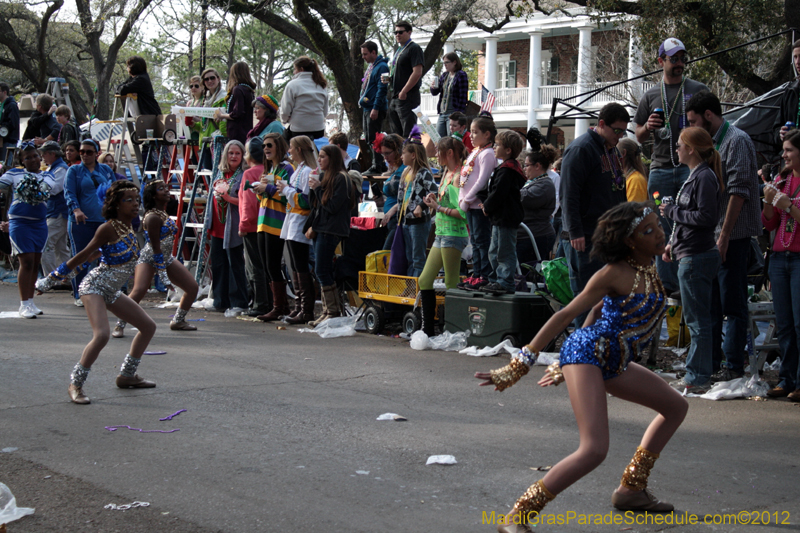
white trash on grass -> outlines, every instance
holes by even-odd
[[[25,516],[33,514],[36,510],[33,508],[27,508],[17,507],[16,500],[8,486],[1,482],[0,483],[0,524],[6,524],[19,519]]]
[[[457,464],[456,458],[451,455],[434,455],[427,458],[426,466],[429,465],[435,464],[450,465]]]
[[[429,337],[420,329],[412,334],[410,341],[411,348],[417,350],[430,350],[457,351],[463,350],[467,345],[467,337],[470,332],[458,332],[454,333],[446,331],[437,336]]]

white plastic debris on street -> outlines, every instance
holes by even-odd
[[[20,318],[19,312],[17,311],[10,311],[6,312],[0,312],[0,318]]]
[[[465,348],[467,344],[467,338],[468,332],[459,332],[453,333],[445,330],[441,335],[429,337],[422,331],[418,330],[411,335],[410,346],[416,350],[430,350],[459,351]]]
[[[447,465],[457,464],[456,458],[451,455],[432,455],[427,460],[426,465],[438,464]]]
[[[694,397],[712,400],[723,400],[739,398],[762,397],[766,397],[769,387],[767,383],[760,380],[756,375],[749,378],[743,377],[728,381],[718,382],[707,392],[703,394],[686,393],[685,397]]]
[[[303,333],[316,333],[322,338],[332,338],[350,336],[354,336],[357,329],[363,329],[363,320],[360,319],[362,314],[360,311],[357,315],[330,318],[313,328],[302,328],[297,331]]]
[[[492,347],[487,347],[479,348],[475,346],[471,346],[458,351],[460,353],[477,357],[493,356],[505,352],[512,354],[516,354],[519,350],[518,348],[514,347],[510,340],[507,339],[502,342]]]
[[[8,486],[1,482],[0,483],[0,524],[6,524],[19,519],[25,516],[33,514],[35,512],[35,508],[29,508],[17,507],[16,500]]]
[[[559,358],[560,354],[557,352],[540,352],[534,365],[544,366],[548,366],[554,363],[559,362]]]
[[[381,421],[405,421],[408,419],[396,413],[386,413],[379,415],[376,420]]]

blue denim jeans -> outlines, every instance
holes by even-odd
[[[480,209],[471,209],[466,213],[470,234],[470,239],[472,244],[473,256],[472,254],[473,275],[484,278],[488,280],[491,273],[492,268],[488,257],[491,240],[491,225],[488,218]]]
[[[427,256],[427,243],[431,224],[430,220],[422,223],[410,225],[404,223],[402,226],[406,257],[408,264],[407,276],[419,277],[424,269]]]
[[[71,217],[68,221],[68,232],[73,256],[84,249],[90,243],[102,222],[86,222],[78,225]],[[96,260],[91,266],[78,273],[71,281],[74,299],[78,299],[78,288],[83,279],[92,268],[98,264]]]
[[[648,192],[651,198],[655,192],[659,192],[660,198],[671,197],[675,199],[682,184],[687,180],[691,170],[685,165],[673,169],[670,162],[670,167],[651,169],[648,178]],[[678,265],[675,261],[668,263],[663,261],[659,255],[656,259],[657,271],[668,294],[678,290],[679,286],[677,274]],[[659,215],[659,219],[665,234],[665,239],[668,244],[672,230],[672,222]]]
[[[577,296],[585,287],[591,277],[605,265],[601,262],[590,258],[592,247],[591,238],[586,238],[585,250],[582,252],[577,251],[570,245],[569,241],[565,241],[565,249],[567,261],[569,267],[570,283],[574,296]],[[582,328],[589,311],[587,311],[577,316],[574,323],[576,328]]]
[[[798,371],[798,366],[800,339],[800,253],[784,252],[775,252],[770,256],[769,275],[772,285],[773,304],[776,317],[778,340],[782,354],[782,360],[779,374],[780,380],[778,385],[789,391],[795,390],[800,384],[800,375]]]
[[[440,137],[445,137],[450,135],[449,126],[449,117],[454,111],[450,110],[439,115],[437,123],[437,132]]]
[[[713,372],[712,338],[713,320],[712,314],[713,300],[713,286],[717,283],[716,278],[721,261],[718,250],[714,249],[709,251],[684,257],[679,260],[678,276],[682,301],[682,311],[691,335],[691,342],[687,358],[685,382],[696,385],[702,385],[708,382]]]
[[[725,262],[721,264],[718,275],[718,283],[714,286],[713,329],[713,355],[712,366],[714,370],[720,368],[724,354],[725,366],[736,372],[744,372],[749,312],[747,302],[747,271],[751,239],[748,237],[729,241]],[[725,327],[724,344],[722,335],[723,325],[723,316],[728,316]]]
[[[492,226],[491,239],[489,251],[489,258],[492,270],[488,280],[491,282],[497,282],[507,290],[515,290],[515,282],[514,275],[516,271],[517,261],[516,247],[517,235],[517,228],[513,228],[496,226]]]
[[[333,260],[336,248],[341,240],[340,236],[327,233],[318,233],[314,241],[315,265],[315,272],[318,280],[321,286],[330,286],[335,284],[333,272]]]

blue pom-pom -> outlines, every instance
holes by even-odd
[[[106,196],[109,185],[108,183],[102,183],[97,187],[96,194],[102,204],[105,200]]]

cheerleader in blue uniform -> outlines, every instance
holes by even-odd
[[[180,304],[170,324],[170,329],[175,330],[194,331],[196,327],[186,322],[185,318],[198,293],[198,284],[186,267],[171,254],[178,227],[165,211],[170,196],[169,189],[163,180],[154,180],[146,185],[143,196],[145,212],[142,225],[146,232],[148,242],[141,252],[136,270],[134,287],[129,296],[132,300],[139,303],[150,287],[155,273],[158,275],[161,282],[165,287],[175,285],[184,291]],[[126,323],[120,319],[111,335],[116,338],[123,337]]]
[[[498,526],[500,532],[531,532],[528,525],[549,501],[602,463],[609,448],[607,394],[648,407],[659,412],[646,431],[612,498],[612,505],[618,509],[654,512],[673,511],[673,505],[658,500],[646,489],[649,472],[660,453],[682,422],[689,408],[686,400],[660,377],[633,361],[640,356],[651,342],[657,342],[666,305],[666,295],[652,261],[665,250],[665,237],[655,213],[644,203],[625,203],[612,208],[601,217],[592,239],[594,256],[607,265],[590,279],[585,289],[567,306],[554,315],[506,367],[486,373],[476,373],[475,377],[501,391],[517,382],[532,366],[539,351],[560,333],[581,313],[591,310],[583,327],[564,341],[559,362],[550,366],[538,385],[545,386],[566,382],[579,430],[580,444],[575,452],[562,460],[518,499],[512,510]]]
[[[14,168],[0,176],[0,190],[9,191],[12,199],[9,211],[9,230],[13,253],[19,258],[18,284],[20,295],[19,315],[24,318],[35,318],[43,313],[34,303],[34,290],[43,251],[48,235],[48,228],[46,223],[47,203],[51,194],[58,194],[63,188],[56,188],[54,176],[49,172],[41,171],[41,157],[33,142],[23,142],[19,150],[20,158],[24,168],[20,169]]]
[[[109,339],[110,333],[107,311],[132,324],[139,330],[121,367],[115,383],[120,388],[151,388],[157,385],[153,382],[144,380],[136,374],[140,359],[156,330],[156,324],[137,303],[124,294],[120,290],[133,274],[139,258],[139,246],[130,223],[139,213],[139,188],[129,181],[117,181],[108,188],[103,201],[102,214],[107,221],[98,228],[92,240],[84,249],[36,284],[37,289],[43,292],[74,277],[79,266],[83,266],[100,256],[100,264],[86,275],[80,285],[78,291],[93,330],[93,337],[84,350],[80,362],[74,366],[68,391],[71,400],[79,405],[91,403],[82,388],[94,363]]]

